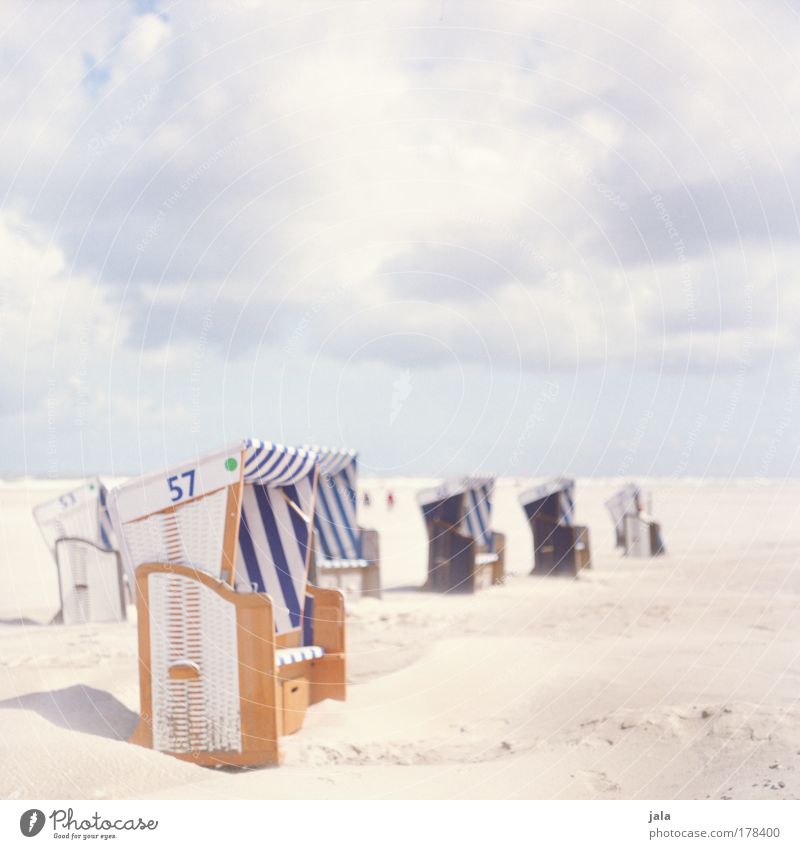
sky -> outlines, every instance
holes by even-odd
[[[132,474],[154,470],[250,435],[280,443],[356,447],[367,475],[418,475],[787,477],[800,474],[800,310],[798,221],[800,88],[800,7],[776,0],[653,3],[604,0],[381,2],[3,2],[0,17],[0,471],[8,475]]]

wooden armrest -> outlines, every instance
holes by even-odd
[[[139,619],[140,657],[149,657],[149,603],[148,577],[153,574],[173,574],[192,579],[209,588],[226,601],[232,604],[236,612],[237,629],[248,637],[240,641],[241,657],[249,658],[248,662],[252,668],[260,669],[266,665],[271,669],[273,665],[275,645],[273,601],[267,593],[238,593],[229,584],[204,572],[182,564],[160,563],[149,563],[138,566],[136,570],[136,597]],[[170,677],[179,680],[192,677],[191,670],[183,668],[182,660],[177,660],[174,672],[170,670]],[[148,622],[145,628],[140,627],[143,620]],[[142,642],[147,631],[146,644]]]
[[[313,614],[313,638],[314,644],[320,646],[328,653],[339,654],[345,652],[345,603],[343,593],[337,589],[317,587],[309,584],[306,592],[314,599]]]

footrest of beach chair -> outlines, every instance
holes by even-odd
[[[278,649],[276,652],[276,666],[279,667],[320,658],[325,654],[325,650],[321,647],[317,646],[301,646],[303,647]]]
[[[304,678],[296,678],[281,682],[282,699],[283,731],[285,735],[293,734],[302,727],[309,702],[310,689],[308,680]]]

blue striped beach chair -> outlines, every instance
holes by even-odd
[[[139,632],[140,720],[131,741],[196,763],[238,766],[274,764],[281,762],[280,737],[301,728],[307,707],[325,698],[345,699],[345,603],[341,591],[311,587],[307,579],[311,562],[318,469],[317,453],[256,440],[248,440],[157,474],[130,481],[110,492],[111,511],[126,567],[135,577]]]
[[[572,479],[558,478],[521,493],[519,499],[532,531],[534,548],[534,566],[531,574],[554,576],[577,576],[581,569],[591,567],[590,541],[588,528],[574,524],[575,503],[575,483]]]
[[[96,477],[87,480],[80,486],[34,508],[34,518],[56,563],[59,587],[60,608],[53,621],[69,624],[117,622],[126,620],[126,589],[119,553],[115,550],[115,540],[107,507],[107,489],[101,480]]]
[[[504,564],[505,535],[491,529],[491,513],[494,478],[465,478],[461,480],[446,482],[437,487],[421,491],[418,496],[429,539],[428,574],[425,589],[441,592],[473,592],[484,587],[502,583],[505,575]]]
[[[340,449],[316,448],[320,461],[320,475],[315,516],[316,548],[314,583],[321,587],[333,587],[341,589],[348,598],[381,597],[379,539],[377,531],[359,527],[357,513],[357,455],[355,451]]]
[[[652,499],[650,494],[634,483],[628,483],[605,502],[615,526],[616,546],[622,548],[625,555],[635,557],[651,557],[666,554],[660,524],[651,517]]]

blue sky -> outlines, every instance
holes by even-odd
[[[2,4],[0,253],[0,401],[1,469],[10,474],[136,473],[248,435],[282,442],[356,446],[367,473],[440,475],[478,471],[512,475],[796,475],[800,380],[798,260],[798,13],[781,2],[677,4],[590,2],[90,3]]]

